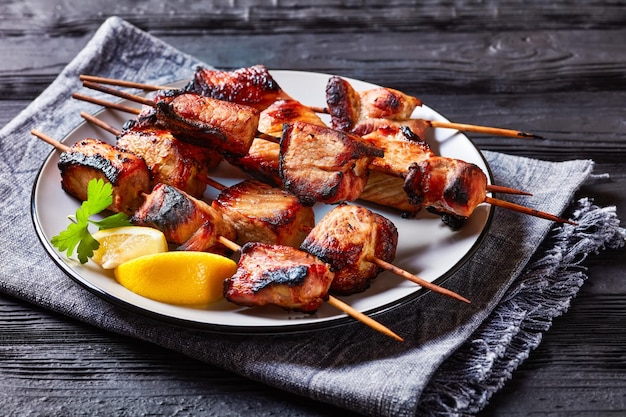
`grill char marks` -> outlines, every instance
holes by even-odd
[[[203,251],[222,253],[227,253],[226,248],[217,240],[221,236],[231,240],[236,240],[236,233],[233,227],[224,220],[221,213],[206,203],[191,196],[184,192],[166,184],[157,184],[131,219],[132,224],[156,228],[164,233],[168,242],[179,246],[180,250]]]
[[[313,314],[328,297],[328,291],[334,276],[328,265],[311,255],[292,247],[279,245],[272,245],[261,243],[247,243],[241,249],[241,255],[236,273],[224,282],[224,295],[226,299],[238,305],[250,306],[277,305],[284,309]]]
[[[335,273],[335,277],[331,285],[331,292],[344,295],[354,294],[365,290],[369,287],[371,282],[381,271],[377,265],[371,262],[372,256],[390,263],[394,258],[397,245],[398,233],[394,224],[384,217],[365,208],[355,205],[341,204],[329,212],[321,219],[302,244],[301,249],[314,255],[331,265]]]
[[[295,122],[284,127],[280,147],[280,163],[279,168],[284,187],[299,197],[304,204],[311,205],[318,201],[331,204],[346,201],[352,201],[358,198],[366,184],[369,173],[369,165],[373,158],[384,156],[382,151],[366,143],[358,136],[345,132],[302,122]]]
[[[150,191],[150,175],[147,165],[143,159],[129,152],[123,151],[109,144],[96,139],[87,138],[73,145],[68,151],[61,154],[58,164],[61,174],[61,184],[64,191],[81,201],[87,200],[87,185],[91,179],[97,178],[109,182],[113,187],[113,203],[108,207],[111,211],[132,214],[142,201],[141,193]]]

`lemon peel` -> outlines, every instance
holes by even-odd
[[[223,281],[234,274],[238,264],[229,258],[217,254],[201,252],[172,251],[143,256],[124,263],[115,268],[114,272],[116,280],[126,288],[142,296],[165,303],[190,306],[195,305],[205,305],[220,300],[223,296]]]

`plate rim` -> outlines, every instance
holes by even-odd
[[[269,335],[298,333],[325,330],[330,328],[339,327],[356,322],[352,317],[345,315],[330,318],[314,322],[283,325],[244,325],[220,324],[198,321],[180,317],[176,317],[140,306],[109,293],[94,283],[83,277],[66,262],[66,258],[53,247],[45,235],[41,221],[36,213],[37,209],[36,198],[39,183],[42,179],[44,169],[57,150],[52,149],[40,165],[31,188],[30,209],[31,219],[37,236],[48,255],[59,268],[76,283],[93,294],[119,307],[152,319],[185,328],[205,331],[213,333],[250,335],[257,334]],[[477,251],[490,231],[495,211],[491,205],[483,227],[473,244],[461,258],[444,273],[432,281],[433,284],[440,285],[449,280]],[[380,306],[361,311],[373,318],[399,308],[431,292],[423,287],[416,287],[416,290],[411,293]],[[494,181],[492,170],[485,156],[473,140],[461,132],[456,132],[464,137],[471,145],[482,160],[487,170],[486,174],[490,183]],[[335,75],[321,72],[290,70],[270,70],[270,73],[284,73],[307,74],[318,76],[333,76]],[[83,121],[63,137],[64,141],[82,127],[88,121]],[[345,80],[377,85],[370,82],[342,76]],[[440,117],[446,118],[431,106],[425,105]],[[106,107],[97,111],[95,115],[107,111]],[[182,83],[181,80],[170,84]]]

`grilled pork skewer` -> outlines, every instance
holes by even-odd
[[[276,101],[292,99],[281,88],[264,66],[257,65],[230,71],[223,71],[200,67],[196,70],[192,79],[182,90],[217,99],[241,104],[255,108],[261,112]],[[171,90],[173,87],[146,84],[87,75],[81,75],[80,80],[104,84],[155,91],[162,90]]]
[[[235,227],[238,236],[237,243],[243,244],[249,241],[282,244],[290,246],[299,246],[314,225],[314,213],[311,207],[303,206],[295,196],[287,192],[256,180],[246,180],[231,187],[227,187],[205,176],[199,176],[204,188],[207,184],[219,190],[219,194],[212,204],[213,208],[219,210],[227,221]],[[82,114],[85,119],[94,123],[112,133],[119,136],[120,132],[109,125],[90,115]],[[163,181],[170,185],[177,186],[169,182]]]
[[[61,152],[58,164],[61,174],[61,184],[64,191],[81,201],[85,201],[87,197],[87,184],[93,177],[111,183],[113,189],[112,194],[113,200],[108,209],[112,211],[132,214],[141,203],[141,193],[150,191],[150,172],[143,159],[129,152],[123,151],[109,144],[89,137],[78,142],[71,147],[63,144],[40,131],[33,129],[30,133],[47,142]]]
[[[444,295],[469,303],[467,299],[453,292],[427,281],[391,264],[395,257],[398,235],[395,225],[385,217],[360,206],[345,204],[340,204],[324,216],[313,229],[302,244],[301,249],[314,255],[333,266],[336,274],[330,288],[332,292],[345,295],[352,294],[366,290],[372,281],[383,269],[414,282],[423,287]]]
[[[186,93],[179,90],[172,90],[160,95],[158,100],[154,101],[143,97],[117,90],[111,89],[85,81],[84,86],[134,101],[155,109],[155,115],[159,123],[165,124],[168,129],[181,140],[197,145],[219,150],[223,154],[229,154],[239,156],[246,155],[257,133],[260,112],[252,107],[210,98],[193,93]]]
[[[263,66],[254,66],[231,71],[209,70],[200,67],[195,74],[193,79],[186,88],[192,91],[215,98],[227,100],[249,105],[261,110],[270,105],[272,101],[289,98]],[[421,119],[414,122],[409,121],[410,113],[400,121],[399,113],[390,113],[396,122],[404,124],[410,123],[412,128],[416,133],[427,128],[445,128],[471,132],[484,133],[499,136],[541,139],[539,135],[521,131],[468,124],[449,122],[425,120]],[[166,90],[173,88],[170,87],[88,75],[81,75],[80,80],[118,86],[141,89],[149,91]],[[415,103],[421,105],[420,100],[393,89],[382,87],[362,94],[372,96],[364,98],[365,104],[372,104],[373,97],[378,103],[385,101],[375,96],[382,93],[391,103],[398,97],[404,98],[403,104]],[[337,106],[329,105],[325,107],[310,106],[310,109],[318,113],[337,113]],[[388,111],[374,105],[379,108],[377,112],[370,114],[369,118],[383,118]],[[355,131],[355,133],[364,134],[364,132]],[[359,101],[361,97],[353,96]],[[238,93],[229,93],[233,91]]]
[[[203,201],[195,198],[173,186],[161,183],[156,185],[149,194],[145,193],[143,203],[135,212],[130,219],[131,223],[138,226],[152,227],[163,232],[168,242],[177,245],[179,250],[213,252],[224,254],[224,247],[219,241],[218,237],[222,236],[232,240],[237,239],[237,232],[231,224],[225,221],[221,212]]]
[[[81,116],[86,120],[116,136],[116,147],[133,153],[144,159],[151,174],[151,186],[160,183],[172,185],[198,198],[202,197],[206,188],[205,179],[211,169],[216,167],[222,159],[218,152],[202,147],[196,146],[177,139],[168,131],[146,122],[140,123],[134,120],[127,122],[122,130],[117,130],[110,125],[87,113],[81,111]]]
[[[252,241],[264,243],[282,244],[289,246],[299,246],[315,224],[313,209],[309,206],[303,206],[297,197],[283,190],[257,180],[245,180],[230,187],[225,186],[200,173],[196,173],[195,177],[202,183],[202,189],[198,196],[188,192],[188,194],[201,199],[207,184],[221,192],[213,201],[212,207],[220,211],[226,221],[233,225],[237,233],[236,243],[242,244]],[[80,113],[86,120],[99,126],[119,137],[121,132],[91,115]],[[165,177],[162,182],[187,192]],[[155,135],[146,146],[160,139],[159,135]],[[154,143],[157,149],[161,148],[160,144]],[[165,139],[169,144],[169,137],[165,134]]]
[[[374,163],[381,165],[383,159],[386,165],[381,166],[381,171],[391,170],[388,161],[396,160],[395,168],[396,172],[401,172],[403,166],[408,166],[414,162],[414,155],[428,154],[434,156],[429,146],[405,126],[384,126],[362,137],[385,152],[384,158],[374,158]],[[229,157],[228,161],[254,177],[274,187],[283,187],[279,169],[280,145],[263,139],[255,139],[247,155],[243,157]],[[419,208],[409,202],[403,189],[404,181],[395,174],[391,175],[375,170],[370,173],[368,181],[359,198],[368,201],[398,209],[406,213],[415,213]],[[269,135],[281,134],[284,123],[289,121],[298,120],[325,127],[323,122],[312,110],[295,100],[278,100],[260,114],[259,128]],[[80,112],[83,118],[117,136],[121,133],[118,130],[85,112]],[[531,193],[499,185],[487,184],[486,191],[522,195],[531,195]],[[113,103],[88,96],[78,96],[74,98],[116,109]],[[139,109],[131,108],[133,114],[139,114]],[[161,177],[154,182],[165,182]],[[172,184],[188,192],[185,188]],[[394,140],[398,135],[400,140]],[[394,141],[397,146],[393,148]]]
[[[280,172],[284,185],[305,202],[309,203],[320,196],[322,201],[329,203],[336,203],[358,197],[362,191],[369,173],[369,169],[363,169],[362,161],[375,156],[372,151],[366,151],[369,147],[360,143],[355,146],[361,151],[352,154],[354,158],[349,159],[348,176],[336,175],[337,169],[336,161],[344,157],[344,153],[339,152],[338,156],[331,155],[334,149],[318,146],[316,150],[329,157],[331,161],[330,165],[327,159],[306,155],[301,161],[305,164],[283,163],[283,156],[288,155],[291,149],[295,156],[298,151],[298,146],[305,146],[309,149],[315,149],[306,139],[307,133],[323,132],[319,137],[326,139],[333,139],[330,143],[342,145],[341,149],[346,149],[346,137],[341,137],[339,131],[329,129],[322,131],[321,127],[314,125],[310,128],[304,122],[296,122],[285,128],[281,142],[281,152]],[[483,172],[473,177],[479,179],[481,174],[484,178],[483,188],[479,191],[482,195],[482,201],[508,209],[558,222],[576,224],[568,220],[530,208],[489,197],[485,197],[486,185],[486,178]],[[462,190],[448,179],[448,185],[446,189],[454,192],[451,196],[460,200],[456,204],[467,205],[472,212],[476,206],[477,196],[466,195],[466,190]],[[303,186],[302,178],[312,173],[319,174],[325,171],[326,176],[310,182],[314,187]],[[351,183],[361,188],[350,194],[345,192],[345,183]],[[412,192],[409,188],[416,185],[416,181],[410,182],[405,181],[404,188],[408,195]],[[452,217],[465,217],[465,214],[443,211],[443,213]],[[155,105],[152,101],[135,96],[138,100]],[[454,205],[441,204],[439,209],[446,209]],[[124,93],[119,95],[126,98],[132,98],[132,94]],[[298,134],[292,138],[285,140],[286,135]],[[294,129],[289,127],[297,124],[303,128]],[[413,198],[410,201],[419,204],[419,199]],[[455,164],[468,164],[463,161],[457,160]],[[467,172],[473,172],[480,168],[474,167]],[[286,183],[285,176],[292,182]],[[343,186],[343,193],[337,193]],[[94,89],[102,89],[97,84]],[[343,184],[337,180],[345,180]],[[120,93],[113,90],[113,94]],[[351,136],[358,139],[358,135]],[[308,129],[314,130],[307,132]]]
[[[251,242],[241,246],[222,238],[222,243],[231,249],[241,251],[236,274],[224,281],[224,297],[235,304],[251,307],[255,306],[276,305],[285,309],[314,313],[324,301],[375,330],[399,341],[404,340],[388,328],[328,293],[334,274],[329,265],[312,255],[292,247]]]
[[[315,110],[326,112],[331,115],[331,126],[336,129],[354,132],[361,135],[367,134],[373,129],[385,123],[391,123],[397,125],[407,124],[417,134],[423,137],[423,132],[428,128],[447,128],[462,131],[468,131],[520,138],[542,138],[537,135],[525,132],[484,126],[418,119],[411,119],[411,115],[416,107],[422,104],[420,100],[396,90],[385,88],[379,88],[358,92],[353,88],[347,80],[334,76],[329,79],[326,88],[326,95],[327,107]]]

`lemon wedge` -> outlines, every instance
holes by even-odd
[[[124,263],[115,268],[114,273],[117,280],[121,285],[138,294],[148,298],[166,303],[180,305],[205,305],[223,298],[223,281],[234,274],[237,268],[237,264],[229,258],[215,254],[203,252],[172,251],[143,256]]]
[[[164,234],[159,230],[147,227],[133,226],[122,227],[107,229],[96,232],[93,236],[100,244],[99,248],[95,251],[92,260],[103,268],[108,269],[112,269],[125,262],[145,255],[164,252],[168,251],[168,246]]]

